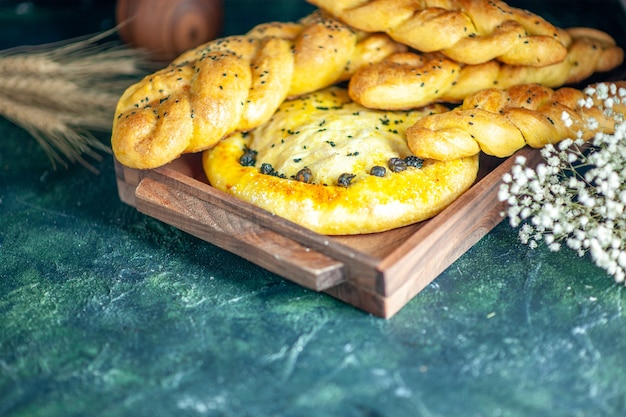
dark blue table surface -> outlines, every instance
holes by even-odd
[[[102,172],[97,176],[79,165],[53,170],[44,152],[29,134],[0,118],[0,416],[252,416],[435,417],[626,416],[626,292],[592,262],[567,251],[552,253],[543,248],[532,250],[518,242],[516,231],[503,221],[390,320],[378,319],[328,296],[301,288],[234,255],[145,216],[119,201],[111,155],[93,163]],[[0,42],[2,47],[53,41],[110,28],[114,23],[111,2],[64,2],[63,6],[37,3],[27,14],[16,15],[15,2],[0,2]],[[605,29],[624,42],[624,15],[616,2],[524,2],[523,4],[561,26],[584,25]],[[309,10],[307,4],[290,0],[262,2],[227,0],[225,33],[241,33],[260,21],[297,19]]]

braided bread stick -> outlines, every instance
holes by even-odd
[[[439,53],[429,54],[418,54],[411,52],[400,52],[391,55],[383,61],[362,68],[354,74],[350,81],[349,88],[350,95],[353,100],[364,106],[377,109],[396,110],[420,107],[435,102],[459,103],[467,96],[483,89],[495,87],[505,89],[518,84],[538,83],[548,87],[555,88],[568,84],[579,83],[596,72],[608,72],[623,63],[624,54],[623,49],[617,46],[614,39],[606,33],[592,28],[568,28],[567,32],[572,40],[568,48],[567,57],[562,62],[542,67],[508,65],[494,60],[479,65],[465,65],[457,63]]]
[[[499,89],[486,89],[467,97],[461,106],[448,112],[427,116],[419,120],[406,131],[409,149],[418,157],[440,160],[449,160],[477,154],[482,150],[486,154],[498,157],[507,157],[526,145],[536,148],[542,147],[549,143],[557,143],[567,138],[588,140],[598,132],[612,133],[615,127],[615,120],[604,113],[604,104],[596,99],[589,105],[591,98],[583,91],[569,87],[563,87],[557,90],[535,84],[513,86],[507,90]],[[626,96],[626,81],[611,85],[615,94],[622,99]],[[614,112],[626,114],[626,106],[617,100],[612,103]],[[598,84],[588,88],[606,88],[607,84]],[[589,130],[592,121],[597,124],[597,129]]]
[[[370,34],[356,31],[332,18],[315,12],[298,23],[266,23],[253,28],[249,33],[215,40],[184,53],[165,68],[145,78],[127,89],[118,102],[112,130],[112,149],[119,162],[132,168],[143,169],[155,168],[174,160],[183,153],[198,152],[213,146],[224,137],[236,131],[247,131],[267,121],[286,98],[311,92],[349,78],[359,66],[379,61],[392,53],[407,49],[383,34]]]
[[[535,14],[525,10],[511,7],[501,1],[493,0],[307,0],[357,29],[372,32],[385,32],[394,39],[422,52],[432,52],[439,51],[455,61],[468,64],[479,64],[495,59],[511,65],[543,66],[562,61],[566,55],[566,47],[569,43],[568,34]]]

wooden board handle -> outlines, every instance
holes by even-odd
[[[232,252],[264,268],[305,287],[318,291],[322,291],[335,286],[346,280],[346,274],[344,264],[288,238],[280,235],[243,217],[233,216],[233,213],[210,204],[184,191],[184,186],[179,189],[171,182],[161,182],[149,175],[141,179],[135,191],[135,204],[138,211],[155,218],[219,247]]]

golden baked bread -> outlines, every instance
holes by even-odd
[[[355,28],[370,32],[385,32],[394,39],[422,52],[440,52],[459,63],[478,64],[496,59],[511,65],[543,66],[562,61],[566,55],[566,47],[569,43],[568,33],[554,26],[541,17],[528,11],[512,7],[499,0],[308,0],[308,1]]]
[[[368,108],[386,110],[399,110],[415,108],[441,101],[441,97],[454,86],[460,76],[463,66],[455,61],[437,53],[431,54],[419,54],[412,52],[400,52],[391,55],[383,61],[364,67],[355,73],[349,82],[349,94],[354,101]]]
[[[247,133],[235,133],[203,153],[203,166],[210,184],[241,199],[322,234],[335,235],[372,233],[392,229],[424,220],[438,213],[472,185],[477,175],[478,155],[446,162],[416,159],[407,147],[405,129],[427,114],[444,111],[445,107],[436,105],[405,112],[386,112],[367,109],[351,101],[345,89],[332,87],[283,103],[270,121]]]
[[[395,110],[419,107],[434,102],[460,103],[466,96],[488,88],[508,88],[514,85],[536,83],[553,88],[581,82],[596,72],[607,72],[617,67],[623,62],[624,52],[607,33],[591,28],[568,28],[567,32],[572,40],[568,47],[568,54],[562,62],[541,67],[510,65],[494,60],[482,64],[472,65],[460,64],[439,53],[419,54],[412,52],[401,52],[393,54],[382,61],[362,68],[354,74],[349,83],[349,93],[353,100],[367,107],[380,109]]]
[[[556,143],[568,138],[575,139],[579,137],[588,140],[598,132],[613,133],[615,126],[615,119],[603,113],[607,107],[601,100],[597,99],[589,106],[591,98],[582,90],[566,87],[555,90],[537,84],[516,85],[507,89],[485,89],[467,97],[459,107],[447,112],[426,116],[407,129],[407,141],[412,152],[419,157],[441,160],[451,160],[477,154],[481,152],[498,157],[507,157],[526,145],[536,148],[542,147],[549,143]],[[609,84],[597,84],[588,88],[607,88],[620,100],[609,100],[613,110],[626,115],[626,106],[620,102],[626,95],[626,82]],[[589,124],[597,124],[597,129],[589,130]]]
[[[232,132],[249,130],[267,121],[285,98],[311,92],[349,78],[358,67],[379,61],[390,54],[407,49],[383,34],[369,34],[356,31],[334,19],[323,16],[320,12],[315,12],[298,23],[266,23],[258,26],[245,35],[229,37],[215,40],[184,53],[165,68],[150,75],[127,89],[118,102],[112,129],[112,149],[119,162],[132,168],[145,169],[158,167],[175,159],[183,153],[198,152],[212,146]]]

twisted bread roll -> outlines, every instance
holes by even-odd
[[[440,54],[417,54],[413,52],[400,52],[392,55],[380,62],[363,68],[356,72],[350,80],[349,85],[349,92],[351,99],[365,107],[384,110],[398,110],[416,108],[438,101],[453,87],[460,77],[462,65]]]
[[[417,157],[441,160],[449,160],[474,155],[482,151],[487,154],[499,157],[507,157],[526,145],[536,148],[542,147],[549,143],[556,143],[568,138],[576,139],[580,136],[587,141],[598,132],[613,133],[615,126],[615,119],[604,113],[604,103],[595,98],[592,106],[588,105],[592,98],[580,90],[568,87],[563,87],[557,90],[535,84],[513,86],[507,90],[497,89],[487,89],[467,97],[460,107],[445,113],[426,116],[407,129],[407,141],[410,149]],[[615,95],[621,99],[611,101],[613,111],[626,115],[626,106],[620,102],[626,95],[626,81],[611,85]],[[606,88],[606,84],[599,84],[591,88]],[[588,127],[597,122],[597,128],[592,130]]]
[[[396,110],[419,107],[436,101],[455,103],[460,102],[467,96],[483,89],[496,87],[505,89],[514,85],[537,83],[553,88],[580,82],[596,72],[605,72],[614,69],[623,62],[624,52],[607,33],[591,28],[570,28],[566,30],[572,39],[567,56],[562,62],[542,67],[508,65],[494,60],[479,65],[462,65],[438,53],[430,54],[418,54],[411,52],[402,52],[391,55],[383,61],[362,68],[354,74],[350,81],[349,88],[350,95],[353,100],[366,107],[389,110]]]
[[[147,169],[164,165],[184,153],[200,151],[211,147],[224,137],[236,131],[247,131],[267,121],[286,98],[311,92],[349,78],[360,66],[379,61],[390,54],[407,49],[383,34],[369,34],[358,32],[335,20],[317,12],[296,23],[270,23],[259,25],[245,35],[223,38],[208,43],[182,54],[167,67],[145,78],[125,91],[118,103],[112,130],[112,150],[121,163],[132,168]]]
[[[372,32],[385,32],[393,38],[422,52],[440,52],[459,63],[478,64],[496,59],[511,65],[543,66],[562,61],[566,55],[566,46],[569,42],[567,33],[557,28],[542,18],[528,11],[511,7],[501,1],[491,0],[307,0],[350,25],[361,30]]]

